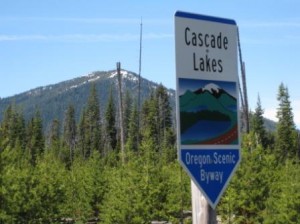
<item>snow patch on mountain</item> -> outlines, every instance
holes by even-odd
[[[91,76],[94,78],[88,79],[88,82],[93,82],[99,79],[101,77],[99,76],[95,76],[97,77]]]
[[[109,77],[109,78],[113,78],[117,76],[117,71],[113,71],[115,72],[112,72],[110,76]],[[127,75],[128,75],[128,72],[124,70],[121,70],[120,72],[122,76]]]
[[[213,91],[219,93],[219,92],[221,88],[217,85],[213,83],[211,83],[207,84],[205,87],[204,85],[203,91],[207,90],[208,91],[211,93],[213,93]]]
[[[74,85],[70,86],[67,90],[69,90],[75,88],[76,88],[85,84],[90,80],[86,81],[85,81],[81,83]]]
[[[30,90],[24,93],[27,95],[30,96],[37,96],[43,94],[41,93],[49,90],[52,90],[52,86],[54,85],[49,85],[47,86],[37,87],[37,88]]]
[[[126,79],[136,82],[138,81],[138,77],[135,76],[131,73],[126,73],[128,74],[124,76]]]
[[[93,72],[94,73],[89,73],[85,75],[84,75],[80,77],[87,78],[86,80],[80,83],[70,86],[67,90],[68,90],[79,87],[90,82],[93,82],[101,78],[100,77],[100,76]]]
[[[129,72],[125,70],[121,70],[120,72],[122,77],[123,78],[136,82],[138,81],[138,79],[134,74],[130,73]],[[117,71],[113,71],[115,72],[112,72],[110,76],[109,77],[109,78],[113,78],[117,77]]]
[[[97,74],[93,73],[91,73],[87,75],[89,78],[93,77]]]

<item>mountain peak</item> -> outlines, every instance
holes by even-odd
[[[217,97],[225,90],[221,90],[223,89],[217,85],[213,83],[208,83],[210,84],[206,84],[203,88],[201,88],[193,92],[196,94],[201,94],[205,92],[208,92],[216,97]]]
[[[138,80],[138,79],[137,75],[133,73],[126,70],[121,70],[120,73],[123,79],[124,78],[125,78],[132,81],[137,82]],[[109,77],[109,78],[113,78],[117,77],[117,71],[115,70],[113,71],[112,71]]]
[[[219,93],[219,92],[221,88],[217,85],[213,83],[210,83],[208,84],[203,87],[203,91],[208,91],[213,94],[214,92]]]
[[[113,78],[117,76],[117,70],[113,71],[112,71],[110,76],[109,77],[109,78]],[[124,70],[120,70],[120,74],[123,76],[127,76],[128,75],[128,71]]]
[[[3,115],[5,110],[10,104],[15,103],[21,107],[25,118],[27,120],[31,119],[34,115],[36,108],[39,108],[43,119],[43,126],[45,130],[49,128],[53,119],[58,119],[62,124],[64,117],[65,111],[70,104],[74,105],[76,114],[75,115],[77,120],[79,120],[81,111],[85,108],[90,91],[91,83],[95,84],[97,88],[99,100],[101,104],[100,110],[104,110],[106,107],[108,97],[112,88],[113,90],[113,95],[117,93],[117,71],[115,70],[111,70],[109,71],[96,71],[87,73],[84,75],[68,80],[46,86],[38,87],[22,93],[20,93],[10,97],[0,99],[0,122],[3,118]],[[132,98],[132,100],[136,100],[138,91],[138,84],[139,78],[136,73],[126,70],[121,70],[122,82],[122,88],[124,92],[128,91]],[[149,96],[150,96],[153,89],[157,88],[159,84],[141,77],[140,76],[141,102],[142,102]],[[171,106],[175,105],[174,99],[175,91],[171,89],[167,89],[171,100]],[[116,95],[116,100],[119,98]]]

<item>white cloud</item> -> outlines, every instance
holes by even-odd
[[[173,23],[172,19],[152,19],[130,18],[96,18],[64,17],[5,17],[7,18],[2,18],[2,22],[4,21],[8,22],[12,21],[13,22],[23,22],[21,23],[28,22],[56,22],[63,23],[61,22],[68,23],[79,23],[100,24],[105,24],[110,25],[108,24],[125,25],[138,25],[142,22],[143,24],[152,25],[165,25],[169,26],[173,24]]]
[[[300,100],[291,100],[291,107],[293,108],[294,120],[295,123],[298,129],[299,128],[300,130]]]
[[[285,22],[242,22],[239,24],[241,27],[258,28],[299,28],[300,26],[300,21],[289,21]]]
[[[139,37],[137,35],[125,34],[120,35],[114,34],[69,34],[67,35],[0,35],[0,41],[77,41],[84,42],[101,41],[99,42],[108,41],[126,41],[135,40]]]
[[[140,36],[137,34],[124,33],[122,34],[78,34],[56,35],[0,35],[0,42],[7,41],[61,41],[66,42],[64,41],[87,42],[102,42],[125,41],[134,41],[139,40]],[[143,34],[143,39],[161,39],[172,38],[174,34],[162,33],[149,33],[147,34]]]
[[[294,121],[296,125],[297,128],[300,129],[300,100],[291,100],[291,105],[294,117]],[[277,108],[271,107],[273,108],[265,108],[264,110],[264,114],[263,116],[267,118],[277,122],[278,120],[276,116],[277,112]]]
[[[270,108],[265,108],[264,110],[264,114],[263,116],[269,119],[277,122],[278,120],[276,116],[277,110],[278,109]]]
[[[143,34],[143,38],[148,39],[165,39],[174,38],[174,35],[173,34],[163,33],[149,33],[144,35]]]
[[[20,41],[31,40],[29,41],[36,40],[46,40],[48,39],[47,36],[41,35],[0,35],[0,42],[3,41]]]

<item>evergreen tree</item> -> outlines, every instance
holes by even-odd
[[[38,156],[42,154],[44,151],[44,140],[43,131],[41,115],[38,109],[35,113],[35,115],[31,120],[28,126],[27,131],[27,139],[28,137],[27,144],[27,148],[28,148],[31,159],[31,164],[34,165],[36,164],[36,160]]]
[[[264,223],[266,208],[267,207],[266,203],[270,195],[270,189],[272,185],[276,184],[274,175],[276,168],[275,158],[273,154],[269,154],[261,145],[253,146],[253,150],[250,151],[248,148],[243,145],[241,150],[242,158],[240,166],[237,170],[233,178],[230,182],[230,184],[218,207],[218,212],[222,218],[223,223],[235,223],[239,224],[250,223]],[[251,134],[247,134],[244,138],[253,138],[247,141],[256,141],[255,137]]]
[[[102,142],[101,130],[100,109],[99,98],[98,100],[97,92],[95,84],[93,84],[91,88],[91,91],[89,96],[86,110],[85,115],[86,128],[88,128],[85,130],[86,140],[85,144],[86,150],[85,157],[87,158],[91,155],[93,150],[96,150],[102,153],[101,148],[103,147]]]
[[[149,135],[154,143],[154,147],[153,150],[158,152],[160,148],[160,144],[159,140],[160,138],[159,134],[161,133],[159,129],[160,123],[159,123],[158,102],[159,101],[155,100],[154,93],[152,93],[149,99],[145,100],[142,107],[142,111],[141,128],[141,132],[142,142],[146,135],[146,129],[149,134]]]
[[[116,119],[116,112],[114,100],[113,99],[112,90],[111,88],[105,115],[105,122],[106,120],[105,127],[107,137],[106,139],[110,149],[116,149],[117,142],[117,138]]]
[[[86,145],[87,139],[86,132],[87,134],[87,129],[86,114],[86,109],[84,108],[82,112],[78,126],[78,132],[77,130],[78,136],[78,147],[80,152],[79,152],[83,158],[86,158],[86,150],[87,146]]]
[[[263,214],[264,218],[264,223],[268,224],[279,223],[285,224],[286,223],[296,224],[300,223],[300,190],[299,192],[300,184],[300,165],[288,159],[284,165],[280,165],[273,169],[273,176],[272,181],[273,182],[269,181],[270,189],[270,194],[266,203],[266,208]]]
[[[57,154],[59,149],[60,143],[60,125],[58,120],[56,119],[55,118],[52,122],[50,132],[48,138],[49,144],[49,148],[54,149]]]
[[[63,145],[68,149],[69,153],[69,157],[68,161],[69,161],[71,165],[74,158],[74,153],[76,142],[76,130],[75,111],[73,105],[69,105],[65,114],[64,124],[63,139]]]
[[[67,196],[67,178],[68,176],[64,165],[61,161],[56,159],[56,155],[51,151],[47,151],[44,155],[37,163],[32,173],[28,174],[30,175],[28,183],[28,195],[27,197],[29,201],[25,207],[27,211],[27,221],[23,223],[56,223],[59,219],[65,215],[64,210],[68,199]]]
[[[26,147],[26,129],[25,120],[23,114],[24,113],[18,112],[16,114],[15,122],[16,120],[15,126],[16,138],[20,145],[23,151]]]
[[[72,169],[69,174],[66,181],[67,195],[68,200],[63,209],[64,209],[67,216],[64,217],[71,217],[79,223],[87,223],[87,219],[93,216],[92,199],[93,199],[94,183],[93,175],[94,175],[93,169],[95,169],[95,167],[91,165],[90,161],[94,155],[90,155],[88,159],[83,160],[82,158],[75,158],[72,165]]]
[[[149,99],[145,100],[142,109],[142,117],[141,128],[144,130],[148,128],[155,143],[155,149],[153,149],[162,153],[163,148],[174,147],[175,139],[175,134],[172,127],[172,116],[171,112],[172,110],[170,105],[169,98],[167,91],[161,84],[151,95]]]
[[[143,129],[143,139],[138,153],[131,151],[128,152],[128,162],[121,166],[115,166],[105,170],[109,176],[107,180],[107,194],[105,194],[100,215],[104,223],[149,223],[154,220],[167,220],[173,223],[179,223],[179,219],[182,209],[186,210],[190,210],[190,179],[185,175],[181,179],[179,163],[175,161],[165,164],[161,163],[159,159],[160,155],[153,150],[154,146],[154,142],[152,136],[150,136],[150,129]]]
[[[25,125],[25,121],[23,116],[22,113],[18,112],[12,105],[9,105],[7,109],[5,111],[3,120],[0,126],[2,127],[1,130],[2,130],[1,134],[3,141],[4,146],[3,144],[4,149],[8,144],[13,149],[17,142],[21,145],[22,149],[25,149],[26,141],[25,132],[26,134]]]
[[[132,98],[129,91],[127,90],[125,95],[125,99],[123,100],[124,114],[124,134],[125,142],[127,141],[129,128],[130,118],[132,107]]]
[[[0,223],[29,223],[27,217],[27,212],[30,207],[32,207],[33,196],[29,190],[31,185],[33,182],[29,183],[30,175],[30,166],[23,155],[20,148],[17,145],[13,150],[9,147],[5,148],[0,154],[1,158],[0,163],[0,173],[1,171],[0,180],[1,185],[0,190]]]
[[[265,148],[267,145],[267,140],[266,131],[264,125],[263,114],[264,112],[261,105],[261,101],[259,95],[258,96],[257,101],[257,105],[254,113],[251,120],[251,126],[252,130],[251,130],[254,134],[256,138],[258,143],[260,144]]]
[[[161,84],[160,84],[156,90],[155,93],[156,98],[158,106],[159,115],[160,123],[160,129],[163,131],[172,126],[172,109],[170,105],[170,101],[167,89]]]
[[[138,116],[137,105],[135,104],[132,105],[132,110],[130,114],[129,122],[128,127],[128,137],[126,142],[126,146],[127,150],[131,150],[136,152],[138,149],[139,130],[138,129]]]
[[[287,158],[291,158],[296,156],[296,149],[297,135],[293,118],[293,114],[290,101],[289,98],[288,88],[283,85],[283,83],[281,83],[279,87],[279,89],[277,99],[279,102],[279,107],[277,110],[277,115],[278,121],[276,133],[276,146],[277,154],[280,160],[282,161],[286,159]]]
[[[11,134],[12,125],[12,121],[13,113],[12,104],[11,106],[10,104],[4,112],[3,120],[1,124],[2,132],[2,136],[1,136],[4,142],[8,143],[9,139],[11,139],[10,132]]]
[[[155,94],[158,107],[158,119],[159,125],[158,129],[159,131],[159,135],[158,135],[161,148],[160,150],[167,154],[167,155],[166,159],[174,159],[174,155],[176,156],[176,154],[174,150],[176,139],[174,128],[172,126],[172,109],[170,104],[170,100],[167,89],[161,84],[160,84],[156,90]],[[174,153],[173,156],[172,157],[172,153]]]

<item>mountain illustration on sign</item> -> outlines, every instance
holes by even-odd
[[[182,90],[183,94],[179,96],[180,112],[180,118],[181,144],[186,145],[206,145],[210,144],[223,145],[227,145],[238,144],[237,105],[237,98],[228,92],[235,92],[235,82],[207,81],[197,81],[189,79],[179,79],[179,88],[182,84],[181,92]],[[189,88],[189,85],[195,87],[195,83],[203,86],[195,90],[190,90],[195,88]]]

